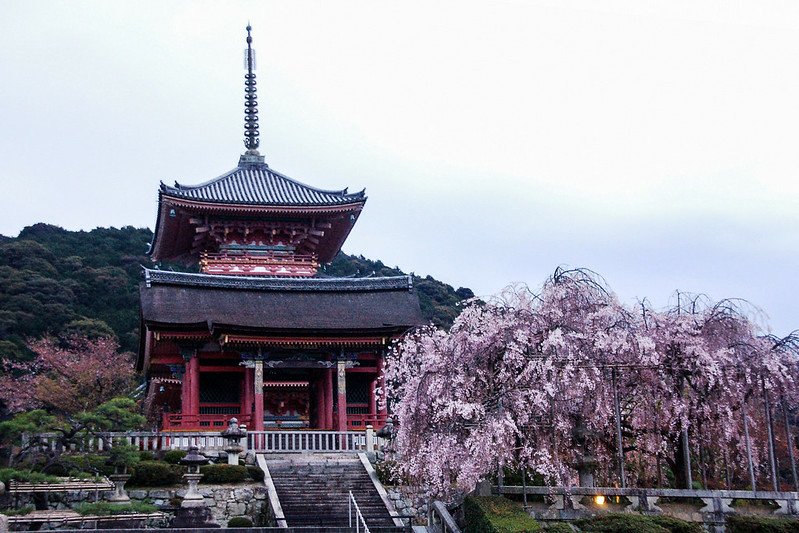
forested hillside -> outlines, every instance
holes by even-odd
[[[60,336],[79,333],[92,337],[115,334],[124,350],[136,351],[138,342],[138,284],[141,280],[141,265],[152,264],[145,253],[152,236],[150,229],[126,227],[120,229],[110,228],[73,232],[45,223],[24,228],[17,238],[0,237],[0,358],[28,358],[24,340],[51,334]],[[427,319],[439,326],[448,327],[458,312],[457,302],[472,296],[470,289],[456,289],[431,277],[415,277],[414,281],[419,293],[423,313]],[[331,265],[324,268],[323,274],[338,276],[395,275],[403,274],[399,269],[386,267],[382,262],[340,253]]]

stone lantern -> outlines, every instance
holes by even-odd
[[[197,486],[202,476],[199,466],[208,464],[209,460],[199,452],[198,446],[190,446],[188,454],[179,462],[187,466],[187,472],[183,477],[187,480],[189,487],[180,508],[176,512],[171,527],[178,529],[194,529],[218,528],[221,526],[213,522],[213,514],[209,508],[205,506],[203,496],[199,493]]]
[[[187,466],[187,472],[183,477],[187,482],[189,487],[180,507],[199,507],[204,505],[203,497],[199,492],[197,488],[199,482],[202,477],[199,466],[208,464],[209,460],[204,455],[200,453],[198,446],[191,446],[187,455],[179,461],[180,463]]]
[[[227,443],[225,450],[227,453],[227,461],[229,465],[238,465],[239,461],[239,455],[245,449],[238,443],[241,439],[246,437],[246,427],[238,425],[238,420],[235,418],[231,418],[226,429],[220,433],[222,438],[226,439]]]

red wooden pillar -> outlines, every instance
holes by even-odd
[[[255,361],[254,378],[254,388],[253,393],[254,409],[253,413],[254,419],[254,431],[264,431],[264,409],[263,386],[263,361],[257,360]]]
[[[347,410],[346,387],[346,362],[341,360],[337,361],[337,431],[347,431]]]
[[[191,414],[191,375],[189,365],[190,359],[186,358],[184,361],[184,366],[181,384],[181,414],[186,415]]]
[[[313,382],[313,391],[315,403],[316,415],[313,423],[316,429],[324,429],[325,417],[324,390],[322,376],[319,372],[315,372]]]
[[[334,428],[333,422],[333,369],[326,369],[324,375],[324,429],[331,430]]]
[[[196,352],[189,355],[184,355],[184,373],[181,386],[181,411],[183,415],[195,415],[199,414],[199,361]]]
[[[252,368],[245,368],[243,383],[242,405],[241,406],[240,413],[244,416],[248,417],[251,421],[254,419],[253,414],[253,400],[254,390],[253,375],[254,373]],[[248,428],[253,427],[251,422],[248,423]]]
[[[189,364],[191,376],[191,415],[199,415],[200,407],[200,380],[199,357],[196,352],[191,358]]]

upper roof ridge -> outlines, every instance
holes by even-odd
[[[315,292],[340,291],[347,292],[393,290],[413,290],[413,281],[410,275],[353,278],[349,277],[287,277],[265,276],[236,276],[212,274],[179,272],[153,269],[142,267],[146,286],[161,285],[174,285],[210,288],[279,291],[306,291]]]
[[[196,185],[186,185],[175,182],[174,187],[161,183],[161,191],[168,195],[212,202],[258,204],[271,205],[318,204],[322,205],[329,204],[339,205],[344,203],[365,201],[365,189],[354,193],[349,193],[347,188],[336,190],[329,190],[317,188],[287,176],[264,165],[255,165],[239,166],[215,178]]]

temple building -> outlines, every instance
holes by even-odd
[[[260,153],[254,53],[249,25],[245,55],[245,151],[235,169],[198,185],[160,185],[156,226],[149,253],[153,261],[193,266],[196,273],[145,268],[141,289],[141,339],[137,368],[147,376],[146,408],[151,418],[165,430],[221,430],[233,416],[252,430],[313,428],[343,431],[383,426],[387,415],[377,400],[384,354],[392,341],[423,321],[411,276],[330,278],[319,273],[320,266],[333,261],[366,203],[365,191],[321,190],[296,181],[270,168]]]

